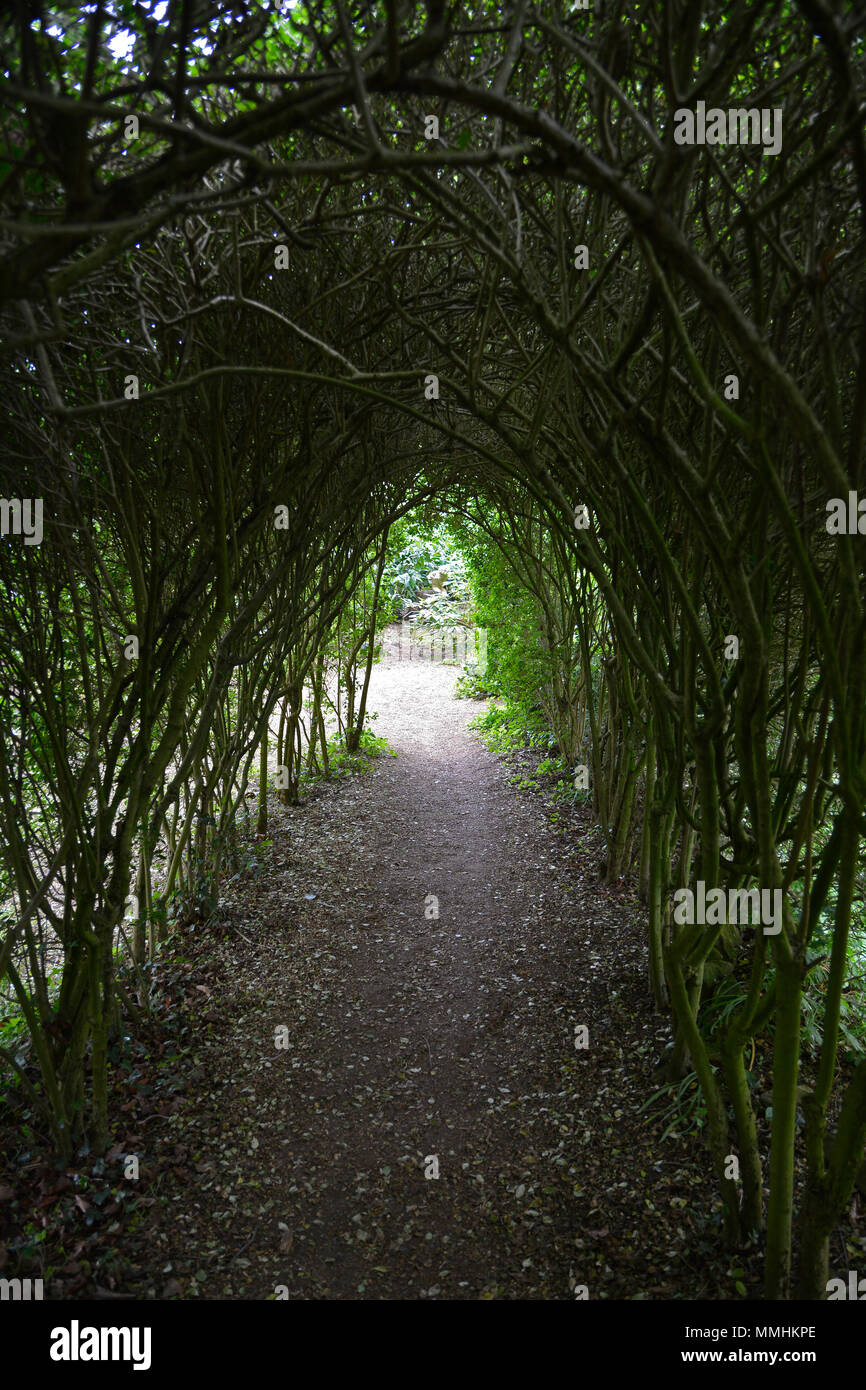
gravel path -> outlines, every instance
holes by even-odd
[[[694,1200],[702,1178],[679,1143],[660,1146],[636,1110],[650,1090],[665,1030],[648,1007],[640,911],[627,885],[600,886],[595,870],[600,847],[578,815],[553,823],[539,800],[509,784],[509,768],[466,728],[480,704],[453,699],[454,667],[406,661],[376,667],[370,701],[376,732],[387,737],[398,756],[378,758],[371,773],[328,788],[300,808],[275,811],[267,869],[225,904],[230,933],[222,947],[202,1064],[212,1103],[178,1116],[174,1137],[197,1152],[200,1187],[167,1194],[161,1235],[173,1295],[239,1298],[359,1298],[574,1298],[584,1285],[590,1297],[701,1296],[702,1277],[689,1256]],[[574,1046],[578,1024],[589,1029],[589,1048]]]

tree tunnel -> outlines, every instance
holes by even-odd
[[[536,607],[556,674],[557,735],[575,758],[583,744],[608,877],[637,872],[647,907],[648,991],[673,1028],[667,1076],[695,1073],[706,1105],[708,1151],[732,1248],[757,1235],[766,1245],[766,1297],[825,1296],[829,1235],[851,1197],[866,1138],[866,1062],[845,1052],[840,1028],[853,936],[863,932],[862,849],[866,744],[862,490],[865,420],[863,27],[856,11],[811,0],[782,4],[406,5],[338,4],[129,6],[49,7],[0,19],[5,76],[0,287],[5,425],[0,442],[3,902],[0,972],[33,1040],[30,1062],[0,1050],[61,1154],[108,1145],[110,1041],[143,1007],[115,950],[121,923],[131,968],[142,972],[170,928],[153,883],[153,854],[163,855],[162,893],[195,873],[215,884],[276,703],[311,682],[329,628],[382,558],[389,527],[419,505],[457,517],[499,549]],[[781,931],[754,920],[675,922],[672,895],[700,883],[708,890],[781,893]],[[679,143],[674,113],[701,103],[726,111],[780,112],[778,153],[735,122],[736,140]],[[752,1072],[757,1039],[774,1097],[769,1151],[758,1142]],[[802,1005],[820,974],[821,1042],[815,1065],[802,1070]],[[737,981],[723,1031],[708,1035],[700,1009],[720,981]]]

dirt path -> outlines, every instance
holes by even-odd
[[[711,1292],[693,1254],[694,1221],[711,1208],[700,1161],[688,1163],[684,1144],[658,1144],[636,1110],[655,1085],[652,1072],[665,1033],[647,1005],[640,911],[626,887],[601,887],[594,868],[600,850],[585,821],[549,822],[538,799],[509,785],[507,767],[466,729],[479,704],[452,699],[455,668],[408,662],[376,669],[370,704],[398,757],[380,757],[373,770],[275,818],[268,868],[225,911],[231,930],[205,1006],[211,1028],[199,1062],[212,1103],[179,1113],[170,1139],[194,1159],[199,1183],[166,1188],[160,1234],[164,1296],[265,1298],[281,1285],[291,1298],[573,1298],[575,1282],[597,1297],[700,1296]],[[575,1049],[575,1025],[589,1028],[589,1049]],[[288,1047],[275,1047],[275,1031],[285,1025]]]

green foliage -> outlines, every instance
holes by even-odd
[[[528,708],[507,699],[491,706],[486,712],[475,717],[469,726],[479,731],[487,747],[496,752],[505,752],[524,747],[541,747],[547,743],[548,736],[543,717],[537,708]]]
[[[666,1123],[661,1138],[662,1142],[670,1136],[677,1138],[700,1133],[706,1124],[707,1110],[694,1072],[690,1072],[680,1080],[667,1083],[651,1095],[638,1111],[647,1115],[647,1123]]]
[[[386,621],[397,621],[405,615],[411,615],[414,621],[438,627],[453,623],[464,614],[469,595],[465,560],[446,522],[425,523],[422,512],[413,512],[393,527],[388,549],[388,558],[383,577],[383,612]],[[445,571],[444,590],[431,586],[430,573],[436,571]]]
[[[529,706],[537,701],[539,690],[549,676],[549,662],[541,641],[537,605],[497,547],[476,534],[473,542],[467,545],[469,578],[475,624],[487,630],[487,666],[485,680],[489,688],[514,703]]]
[[[461,698],[478,700],[492,697],[495,693],[491,688],[486,672],[481,673],[476,663],[468,663],[464,673],[457,678],[454,691],[455,698]]]
[[[711,1037],[724,1029],[731,1017],[744,1004],[748,992],[746,983],[732,976],[718,982],[712,992],[703,999],[699,1015],[699,1020],[704,1034]]]
[[[866,1020],[862,1006],[862,976],[856,977],[849,973],[848,984],[840,999],[839,1050],[841,1056],[850,1061],[857,1061],[866,1054]],[[829,975],[829,960],[826,956],[821,958],[810,972],[802,1000],[802,1039],[804,1051],[815,1055],[819,1053],[823,1039],[823,1020],[827,979]],[[849,950],[849,962],[853,953]]]
[[[337,734],[328,740],[328,748],[330,776],[339,778],[351,775],[363,775],[371,772],[373,762],[382,755],[398,756],[386,738],[374,734],[366,727],[361,734],[358,749],[354,752],[348,751],[343,740]],[[300,779],[301,789],[307,789],[323,779],[322,774],[304,772]]]
[[[804,1055],[817,1057],[822,1046],[826,983],[829,972],[829,960],[827,956],[812,957],[802,996],[802,1047]],[[743,1006],[748,994],[747,982],[732,975],[722,979],[716,970],[714,989],[703,998],[699,1015],[700,1025],[705,1036],[713,1037],[721,1033],[734,1014]],[[866,1022],[862,1007],[862,977],[851,972],[840,1002],[839,1053],[845,1061],[854,1062],[866,1054]],[[775,968],[769,967],[767,974],[767,990],[774,988]],[[711,956],[705,971],[709,979],[713,979]],[[767,1035],[772,1037],[774,1025],[770,1022],[764,1026]],[[852,950],[848,959],[858,960],[857,956]]]

